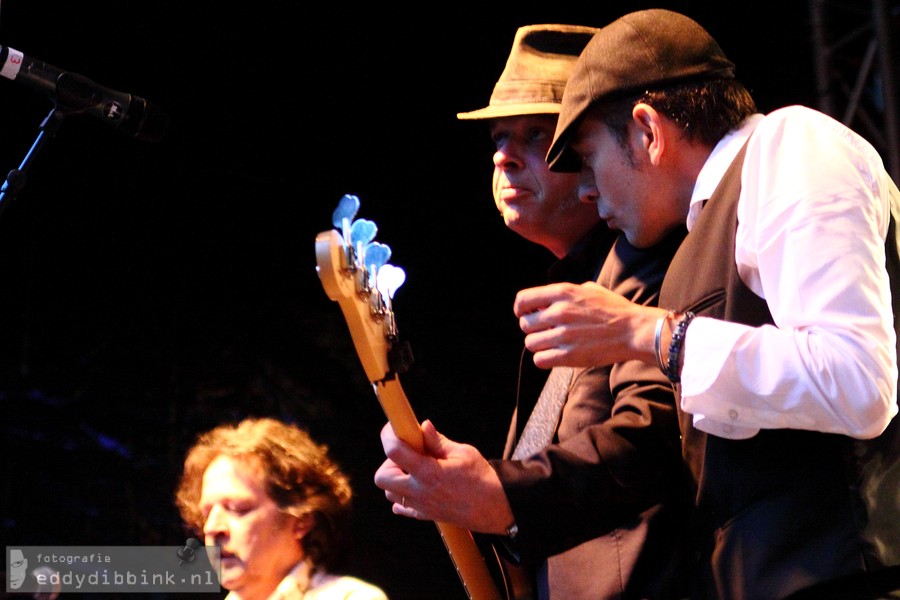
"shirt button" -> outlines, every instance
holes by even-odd
[[[729,410],[729,418],[732,420],[737,420],[738,416],[738,411],[734,409],[730,409],[732,410]]]
[[[723,429],[724,433],[729,434],[731,434],[732,433],[734,428],[730,425],[727,424],[723,426]]]

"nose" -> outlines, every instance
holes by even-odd
[[[523,162],[520,153],[516,151],[514,144],[508,140],[498,146],[493,156],[494,165],[499,169],[504,169],[519,168],[523,166]]]
[[[210,545],[214,544],[216,539],[219,538],[227,533],[227,521],[225,517],[225,512],[220,506],[214,506],[209,512],[204,523],[203,530],[205,538],[206,544]]]
[[[582,171],[582,176],[579,182],[578,189],[578,196],[582,203],[596,203],[599,199],[599,192],[591,177],[585,177]]]

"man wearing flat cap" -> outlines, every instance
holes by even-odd
[[[896,229],[900,194],[874,148],[859,135],[822,113],[796,105],[760,115],[749,92],[735,77],[735,68],[708,32],[688,17],[664,9],[629,13],[596,33],[581,55],[565,90],[557,131],[547,157],[554,170],[582,173],[582,196],[596,201],[600,215],[639,248],[654,244],[673,229],[687,225],[689,232],[666,273],[657,307],[637,306],[595,284],[561,284],[520,291],[514,308],[538,367],[610,365],[629,357],[656,366],[675,386],[685,457],[694,483],[698,559],[691,600],[867,599],[900,597],[900,428],[897,417],[897,317],[900,306],[900,265]]]
[[[430,422],[423,423],[427,451],[422,456],[400,442],[388,425],[381,434],[388,459],[375,476],[399,515],[451,523],[487,535],[505,560],[514,598],[605,600],[639,598],[659,600],[684,598],[686,530],[691,505],[682,465],[677,417],[671,386],[657,369],[634,360],[612,366],[552,370],[539,397],[520,393],[503,460],[486,460],[476,449],[442,437]],[[549,271],[551,281],[596,281],[636,303],[655,305],[662,276],[685,231],[675,231],[655,246],[639,250],[600,221],[595,205],[579,201],[577,173],[551,173],[545,159],[555,128],[565,85],[580,52],[598,30],[590,27],[551,24],[520,27],[504,70],[494,88],[488,107],[458,114],[459,119],[487,122],[494,144],[493,199],[507,226],[521,236],[548,249],[559,259]],[[523,356],[523,380],[533,368],[530,356]]]

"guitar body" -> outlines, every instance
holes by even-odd
[[[533,571],[512,561],[507,555],[505,551],[501,549],[491,540],[491,536],[476,534],[475,539],[481,553],[485,557],[492,577],[502,591],[506,600],[537,600],[536,577]]]
[[[368,221],[358,228],[359,221],[353,221],[359,200],[353,196],[344,196],[332,220],[343,232],[334,229],[320,233],[316,239],[317,271],[326,294],[340,306],[362,365],[384,412],[398,437],[417,451],[423,451],[424,443],[420,425],[399,381],[398,341],[391,300],[398,283],[391,289],[381,289],[381,275],[396,267],[378,262],[391,254],[385,245],[372,243],[375,226]],[[439,521],[437,527],[469,600],[530,600],[534,597],[520,579],[520,575],[501,567],[501,560],[492,546],[489,554],[483,554],[470,531]],[[368,262],[367,255],[381,255],[375,262]],[[348,199],[353,202],[351,208],[347,209]],[[353,240],[355,234],[362,240]]]
[[[533,573],[529,572],[525,568],[508,562],[503,559],[499,559],[504,575],[504,583],[507,597],[513,600],[537,600],[537,591],[535,587],[536,580]]]

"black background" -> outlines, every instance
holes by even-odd
[[[352,477],[357,496],[354,542],[345,569],[382,586],[393,599],[464,597],[433,524],[395,517],[371,477],[383,458],[378,433],[385,419],[362,372],[338,306],[326,298],[315,272],[314,237],[331,226],[331,212],[343,193],[361,197],[360,217],[373,220],[408,279],[394,298],[401,335],[412,345],[417,364],[402,380],[418,418],[431,418],[448,436],[477,445],[488,456],[499,454],[513,402],[521,337],[510,308],[517,289],[539,283],[552,256],[507,232],[490,199],[491,147],[484,124],[458,122],[455,113],[484,106],[519,25],[548,22],[600,25],[630,10],[658,5],[680,10],[703,23],[723,46],[764,111],[786,104],[815,104],[808,7],[805,2],[783,2],[778,12],[738,11],[719,1],[461,3],[437,5],[310,3],[270,0],[231,5],[207,0],[138,2],[6,0],[0,10],[0,43],[114,89],[136,94],[163,108],[172,119],[166,137],[156,144],[129,139],[90,116],[70,117],[37,155],[20,195],[5,202],[0,224],[0,400],[3,448],[0,545],[180,545],[186,538],[171,500],[184,452],[199,431],[249,415],[270,415],[300,422],[327,445]],[[19,167],[52,107],[50,99],[6,79],[0,85],[0,171]]]

